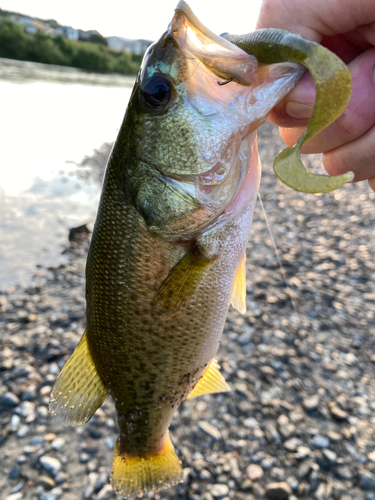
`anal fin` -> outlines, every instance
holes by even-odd
[[[51,395],[50,408],[51,413],[57,420],[64,425],[77,425],[82,424],[89,420],[95,412],[102,404],[107,396],[108,392],[100,378],[88,347],[87,338],[87,333],[85,332],[73,353],[64,366],[56,382]]]
[[[243,315],[246,311],[246,253],[244,253],[238,268],[236,274],[233,284],[230,301],[231,305],[236,309]]]
[[[219,370],[219,364],[214,358],[209,364],[203,373],[202,376],[196,385],[187,398],[191,398],[200,396],[206,394],[224,392],[228,392],[231,390],[230,387]]]
[[[118,443],[116,443],[114,455],[111,480],[114,490],[118,493],[129,499],[135,498],[151,491],[156,491],[160,489],[170,487],[182,481],[182,470],[181,463],[177,456],[172,443],[167,433],[166,441],[161,450],[154,452],[135,454],[121,453],[118,448]]]
[[[171,270],[159,289],[154,298],[153,303],[156,309],[160,311],[169,311],[174,312],[180,309],[194,294],[199,287],[204,277],[207,270],[216,258],[209,259],[202,256],[194,244],[187,253]]]

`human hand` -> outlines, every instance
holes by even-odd
[[[310,40],[320,43],[338,55],[348,66],[353,79],[353,90],[351,99],[343,114],[332,124],[307,143],[302,149],[302,153],[323,153],[323,164],[329,175],[337,175],[352,170],[355,175],[354,182],[367,179],[371,188],[375,190],[375,0],[263,0],[257,25],[258,29],[271,27],[284,29],[301,35]],[[315,87],[311,75],[307,72],[298,84],[274,109],[268,117],[270,121],[280,127],[281,136],[288,146],[293,145],[301,135],[311,115],[315,98]]]

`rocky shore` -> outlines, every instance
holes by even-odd
[[[257,206],[247,254],[247,313],[243,316],[230,309],[218,357],[224,376],[233,389],[231,393],[203,397],[184,402],[173,421],[171,435],[184,467],[184,483],[149,497],[155,499],[197,500],[260,499],[375,500],[375,203],[375,195],[365,183],[350,185],[327,195],[308,195],[295,192],[280,183],[272,172],[272,160],[282,146],[274,128],[267,124],[260,135],[259,144],[264,167],[261,196],[283,268],[285,280],[279,266],[261,207]],[[14,287],[0,293],[0,492],[1,500],[104,500],[117,498],[108,482],[116,433],[116,419],[112,402],[108,399],[87,425],[79,427],[63,427],[54,422],[48,413],[49,395],[60,369],[85,330],[84,270],[89,238],[83,233],[68,244],[69,263],[58,267],[38,268],[29,288]],[[315,168],[318,159],[313,158],[309,165]]]

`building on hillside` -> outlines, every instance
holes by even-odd
[[[15,22],[23,25],[25,32],[30,34],[35,33],[39,30],[37,28],[34,24],[34,20],[30,17],[19,14],[14,14],[10,16],[10,19]]]
[[[86,31],[82,30],[78,30],[79,34],[79,40],[84,41],[90,41],[93,36],[101,36],[101,34],[96,30],[90,30]]]
[[[88,31],[85,31],[80,29],[78,30],[79,36],[79,40],[84,41],[88,41],[90,39],[90,35]]]
[[[152,41],[144,40],[134,40],[115,36],[106,38],[109,47],[115,50],[136,53],[134,54],[143,55],[147,49],[149,45],[153,43]]]
[[[40,20],[36,19],[33,19],[33,25],[36,29],[36,30],[41,32],[45,32],[46,28],[46,26],[44,22]]]
[[[138,55],[143,55],[151,44],[154,43],[151,41],[142,39],[138,39],[133,41],[133,48],[132,52]]]
[[[125,50],[125,43],[126,39],[122,37],[112,36],[106,38],[108,47],[114,50],[123,51]]]
[[[64,26],[63,28],[65,37],[71,40],[78,40],[79,38],[79,30],[73,28],[68,26]]]

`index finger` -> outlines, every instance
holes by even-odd
[[[310,40],[320,43],[323,36],[332,36],[354,30],[357,26],[366,25],[375,20],[375,2],[372,0],[263,0],[257,23],[257,29],[270,28],[278,28],[297,33]]]

